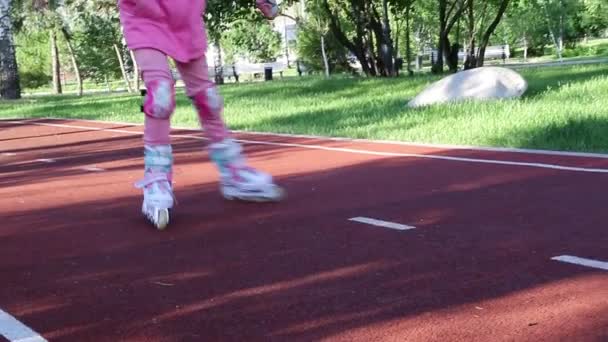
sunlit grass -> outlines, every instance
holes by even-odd
[[[585,151],[608,151],[608,64],[530,69],[520,71],[529,83],[529,90],[522,99],[485,103],[464,103],[444,105],[415,110],[407,108],[407,102],[437,77],[430,76],[406,77],[395,79],[375,79],[338,77],[327,80],[315,77],[293,78],[280,81],[225,85],[221,90],[226,102],[225,117],[231,129],[396,140],[417,142],[536,148]],[[101,95],[83,96],[52,96],[29,98],[14,102],[0,102],[0,118],[60,117],[118,121],[143,123],[143,114],[139,112],[141,97],[134,95],[121,94]],[[173,118],[174,125],[197,127],[198,121],[188,98],[180,92],[178,99],[178,107]]]

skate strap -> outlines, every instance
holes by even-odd
[[[171,166],[173,161],[172,157],[168,156],[152,155],[146,155],[144,161],[145,159],[145,165],[148,166]]]
[[[168,174],[158,172],[158,173],[149,174],[143,179],[136,182],[135,185],[136,188],[141,189],[147,186],[156,182],[169,182],[167,175]],[[176,197],[174,193],[170,191],[172,198],[173,196],[174,204],[178,206],[178,202]]]
[[[162,182],[164,181],[169,182],[167,175],[164,173],[153,173],[155,174],[145,175],[147,176],[143,179],[135,183],[135,187],[140,189],[145,187],[156,182]]]

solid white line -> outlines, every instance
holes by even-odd
[[[47,340],[20,322],[15,318],[6,312],[0,309],[0,335],[4,336],[7,339],[12,342],[47,342]]]
[[[401,224],[392,222],[379,220],[371,218],[365,217],[355,217],[348,220],[350,221],[367,224],[386,228],[398,230],[408,230],[415,229],[415,227]]]
[[[370,150],[330,147],[311,144],[303,144],[261,141],[244,139],[239,139],[240,142],[252,144],[303,148],[339,152],[389,157],[405,157],[429,159],[475,163],[514,166],[518,166],[566,171],[594,173],[608,173],[608,169],[572,167],[553,164],[520,162],[502,160],[454,157],[429,154],[401,153],[370,151]],[[87,130],[121,133],[135,135],[142,135],[144,132],[136,132],[118,129],[89,127],[73,125],[15,121],[4,121],[14,123],[29,124],[41,126],[71,128]],[[201,140],[208,140],[202,136],[189,135],[180,135],[172,134],[171,137]]]
[[[536,149],[490,147],[467,145],[437,144],[427,143],[417,143],[391,140],[371,139],[361,139],[342,137],[330,137],[313,135],[263,132],[234,130],[232,132],[244,134],[274,136],[292,138],[298,138],[315,139],[345,142],[361,142],[377,144],[382,144],[402,146],[423,147],[459,150],[466,150],[511,153],[560,156],[608,159],[608,154],[602,153],[578,152],[560,151]],[[143,126],[143,124],[114,121],[88,120],[86,119],[72,119],[54,118],[51,117],[47,118],[41,118],[47,120],[68,121],[77,121],[101,124],[99,123],[122,125]],[[188,127],[173,126],[174,129],[193,131],[197,132],[201,130]],[[21,121],[34,120],[41,120],[39,119],[27,119]]]
[[[92,172],[102,172],[106,171],[105,169],[96,167],[83,167],[82,170]]]
[[[551,258],[553,260],[573,264],[604,270],[608,271],[608,262],[605,262],[596,260],[577,257],[576,256],[562,255],[563,256],[558,256]]]
[[[36,159],[35,161],[39,162],[48,163],[54,163],[57,161],[54,159]]]

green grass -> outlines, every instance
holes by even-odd
[[[408,141],[416,142],[533,148],[580,151],[608,152],[608,64],[528,69],[520,71],[529,83],[529,90],[522,99],[485,103],[464,103],[444,105],[414,110],[406,107],[407,102],[437,77],[428,76],[406,77],[395,79],[374,79],[338,77],[327,80],[315,77],[291,78],[281,81],[226,85],[221,89],[226,101],[226,119],[232,129]],[[73,96],[53,96],[29,98],[13,102],[0,102],[0,117],[10,118],[61,117],[121,121],[139,123],[143,122],[143,114],[139,112],[140,97],[134,95],[115,94],[79,97]],[[197,127],[198,121],[187,97],[180,93],[178,97],[178,107],[173,120],[174,125]]]

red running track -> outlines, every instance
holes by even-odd
[[[132,185],[142,174],[141,126],[61,120],[4,121],[0,121],[0,273],[1,277],[0,308],[50,341],[567,341],[608,341],[608,271],[550,260],[562,254],[608,262],[607,198],[608,158],[504,152],[284,136],[241,134],[251,164],[270,172],[289,190],[288,200],[277,204],[251,204],[223,201],[216,188],[217,174],[205,154],[198,132],[174,130],[176,194],[179,201],[169,231],[155,232],[140,215],[141,194]],[[399,231],[348,221],[363,216],[417,227],[411,230]]]

